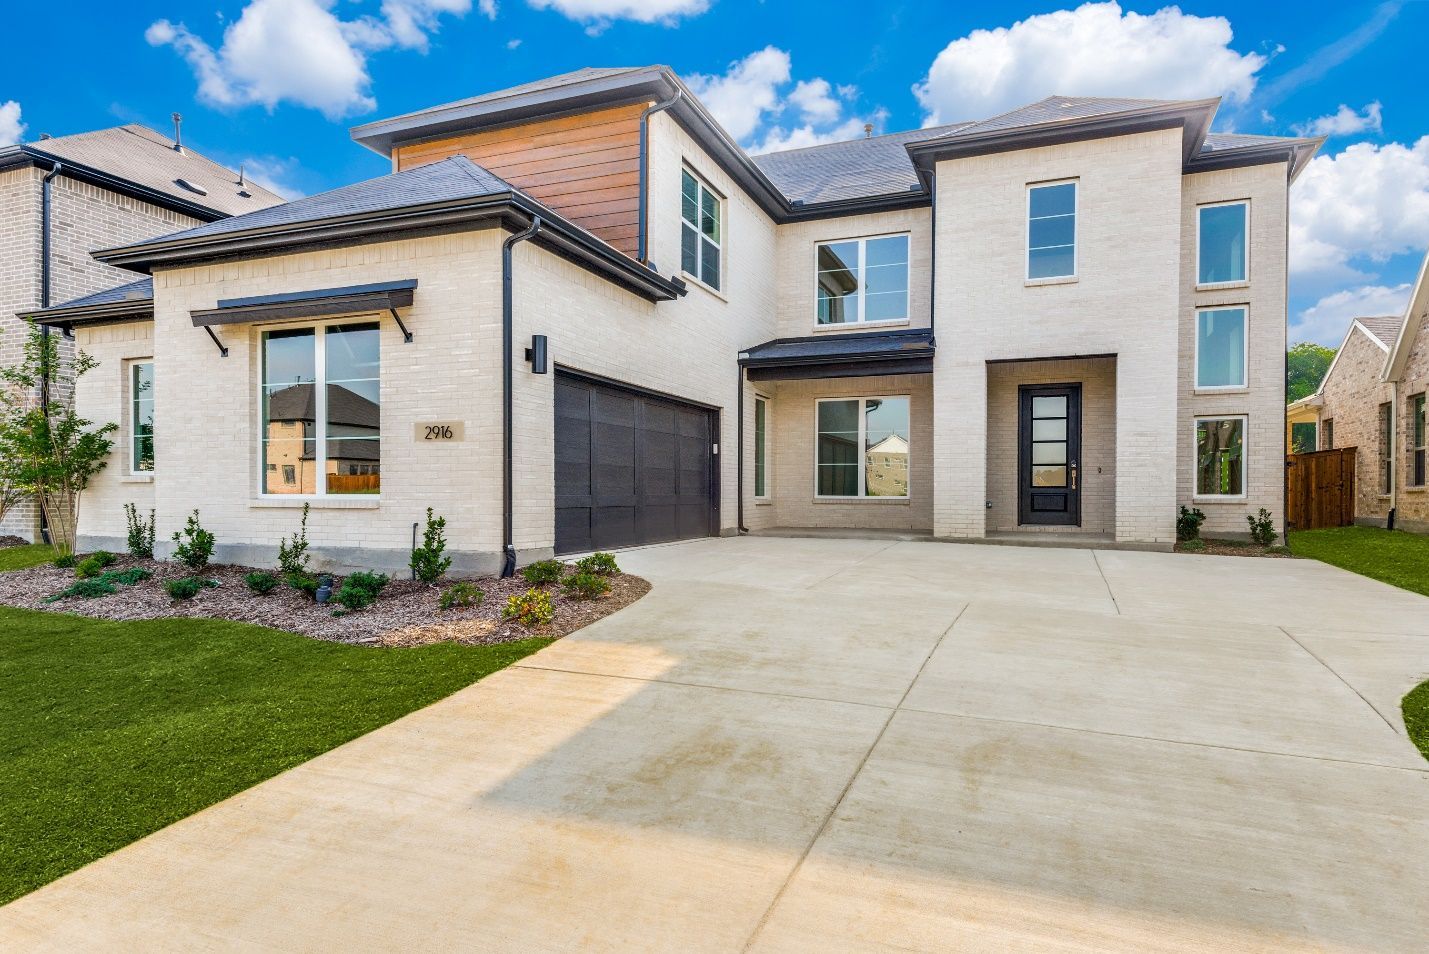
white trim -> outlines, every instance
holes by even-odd
[[[1246,198],[1199,204],[1196,208],[1196,238],[1195,289],[1199,291],[1216,289],[1242,287],[1250,285],[1251,267],[1251,199]],[[1205,209],[1229,206],[1240,205],[1244,206],[1243,278],[1224,282],[1201,282],[1201,212]]]
[[[127,397],[127,424],[126,433],[127,439],[128,477],[152,478],[157,470],[157,456],[155,452],[155,467],[149,470],[140,470],[136,468],[135,449],[135,431],[137,420],[135,413],[137,398],[134,392],[135,383],[134,379],[135,371],[139,366],[147,364],[150,368],[151,388],[156,387],[156,371],[153,357],[140,357],[125,360],[125,390]],[[152,390],[149,401],[154,405],[155,431],[157,431],[157,402]],[[153,433],[149,438],[153,441]]]
[[[1193,353],[1193,389],[1197,392],[1211,393],[1248,390],[1249,386],[1249,304],[1231,304],[1199,307],[1195,309],[1195,319]],[[1242,375],[1239,383],[1227,385],[1204,385],[1199,382],[1200,317],[1208,312],[1240,310],[1242,317]]]
[[[1370,329],[1364,324],[1360,318],[1354,318],[1351,326],[1360,330],[1378,347],[1388,355],[1391,351],[1391,346],[1385,343]]]
[[[1410,405],[1408,416],[1405,440],[1407,453],[1405,489],[1423,490],[1429,482],[1429,392],[1421,391],[1407,396],[1406,402]],[[1426,455],[1425,480],[1414,484],[1414,456],[1417,451]],[[1417,414],[1425,415],[1425,425],[1419,437],[1426,443],[1415,444],[1415,423]],[[1424,406],[1421,408],[1414,408],[1416,402]]]
[[[755,444],[754,463],[756,476],[758,472],[759,457],[762,450],[764,466],[764,484],[763,493],[758,492],[756,479],[755,501],[768,501],[771,497],[771,475],[770,458],[771,442],[770,438],[771,412],[769,398],[756,391],[754,396],[755,404],[755,424],[754,429]],[[762,447],[757,422],[760,403],[764,405],[764,427]]]
[[[815,411],[813,425],[813,498],[815,502],[826,501],[851,502],[882,501],[907,501],[911,499],[912,481],[912,403],[910,394],[876,394],[872,395],[850,395],[815,398]],[[866,493],[866,402],[876,400],[887,400],[900,399],[906,401],[908,409],[909,442],[908,467],[909,477],[907,494],[899,496],[871,496]],[[856,495],[842,495],[820,494],[819,489],[819,405],[825,403],[854,401],[858,403],[858,437],[857,484],[860,492]]]
[[[696,182],[699,190],[707,191],[717,199],[719,240],[711,240],[701,231],[698,219],[702,209],[699,191],[696,197],[696,222],[688,223],[683,216],[682,200],[679,220],[681,273],[693,279],[704,289],[724,298],[723,292],[729,272],[725,249],[727,197],[711,185],[708,179],[697,171],[687,159],[681,159],[681,173],[688,173]],[[714,245],[719,253],[719,288],[711,285],[703,278],[703,257],[699,255],[700,243],[707,241]],[[692,224],[697,237],[696,252],[696,273],[685,270],[683,263],[683,231],[687,224]],[[680,195],[683,201],[683,185],[681,184]]]
[[[1079,240],[1080,234],[1080,184],[1079,177],[1025,183],[1024,243],[1024,281],[1028,283],[1047,284],[1057,284],[1074,282],[1079,278],[1080,256]],[[1031,212],[1031,192],[1036,189],[1059,186],[1067,184],[1073,185],[1073,200],[1072,273],[1063,275],[1032,277],[1031,272],[1031,253],[1030,234],[1032,217]],[[1064,246],[1044,246],[1048,248]]]
[[[816,240],[812,243],[814,292],[814,330],[841,329],[888,326],[911,323],[911,300],[913,241],[911,233],[907,230],[853,237]],[[868,241],[900,237],[907,239],[907,258],[905,262],[904,316],[897,318],[880,319],[871,321],[864,318],[867,313],[866,304],[867,283],[866,246]],[[819,264],[819,251],[822,246],[848,242],[858,243],[858,259],[856,275],[859,281],[856,298],[858,305],[859,321],[834,323],[819,323],[819,275],[821,270]]]
[[[1424,318],[1429,314],[1429,254],[1426,254],[1412,291],[1396,341],[1382,373],[1382,380],[1389,381],[1397,380],[1404,372],[1412,342],[1417,338]]]
[[[1192,500],[1211,502],[1223,502],[1242,501],[1247,499],[1249,490],[1248,481],[1248,463],[1250,444],[1248,414],[1225,413],[1227,414],[1203,414],[1194,416],[1190,435],[1191,447],[1190,461],[1192,465]],[[1241,480],[1242,490],[1241,494],[1213,494],[1201,493],[1198,486],[1199,466],[1199,448],[1197,434],[1199,424],[1204,421],[1224,421],[1227,420],[1239,420],[1242,424]]]

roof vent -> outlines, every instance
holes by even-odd
[[[182,117],[179,112],[173,112],[171,116],[174,126],[174,144],[172,148],[179,153],[184,153],[181,138],[181,131]]]
[[[182,188],[199,195],[208,195],[208,190],[183,178],[174,179],[175,184]]]
[[[39,136],[40,141],[52,139],[52,135],[46,132],[42,132]]]
[[[874,127],[872,123],[865,123],[864,128],[865,138],[872,138],[872,135]]]

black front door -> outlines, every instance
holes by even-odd
[[[1019,525],[1081,525],[1078,465],[1080,455],[1080,384],[1022,386],[1019,390]]]

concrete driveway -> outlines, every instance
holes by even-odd
[[[0,949],[641,951],[1046,950],[1423,950],[1429,922],[1429,767],[1403,735],[1398,699],[1429,670],[1429,600],[1313,562],[873,541],[743,538],[630,551],[621,562],[657,584],[642,602],[464,691],[173,826],[0,910]]]

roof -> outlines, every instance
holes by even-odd
[[[922,191],[922,185],[906,150],[906,144],[943,131],[952,131],[967,124],[953,124],[932,129],[920,129],[752,156],[752,160],[793,204],[807,204]]]
[[[158,203],[192,212],[191,206],[208,212],[196,217],[211,218],[241,214],[283,202],[283,198],[249,180],[240,181],[239,174],[186,147],[181,151],[174,149],[174,141],[140,124],[126,125],[21,144],[0,151],[0,162],[33,161],[49,166],[58,161],[77,173],[92,172],[138,188]]]
[[[151,278],[145,278],[87,295],[49,308],[23,314],[19,317],[54,327],[68,328],[80,325],[108,321],[153,320],[153,286]]]
[[[826,333],[804,337],[774,339],[743,350],[739,353],[739,364],[748,369],[751,380],[805,377],[810,376],[829,377],[877,374],[931,372],[936,345],[931,327],[878,332]]]
[[[1054,95],[1034,103],[1025,105],[985,120],[970,122],[945,135],[975,134],[1025,128],[1032,126],[1110,115],[1132,111],[1171,107],[1185,104],[1180,101],[1122,98],[1073,97]]]
[[[1404,316],[1381,316],[1356,318],[1355,322],[1371,335],[1381,347],[1387,350],[1393,347],[1398,337],[1400,329],[1404,322]]]
[[[1386,353],[1381,373],[1382,379],[1389,380],[1389,369],[1393,360],[1393,348],[1405,319],[1401,316],[1373,316],[1352,318],[1342,341],[1313,394],[1300,401],[1309,402],[1310,398],[1323,396],[1324,389],[1334,372],[1351,339],[1357,330],[1361,333],[1374,345]]]
[[[1391,350],[1384,374],[1385,380],[1398,381],[1404,373],[1415,342],[1429,318],[1429,254],[1426,254],[1410,297],[1402,324]]]

